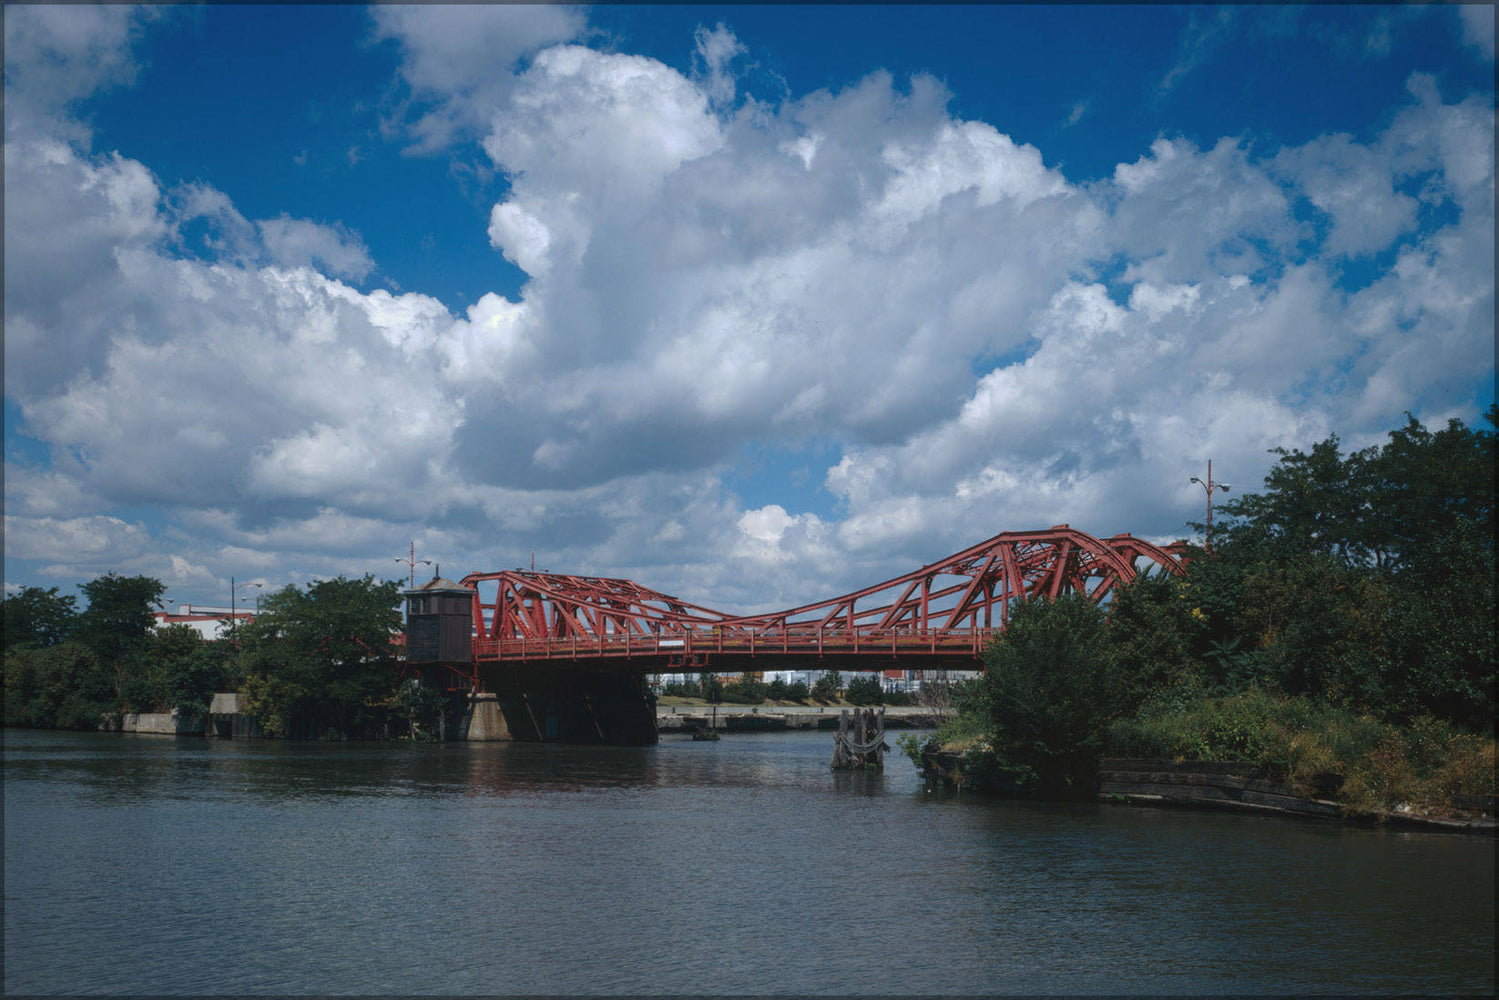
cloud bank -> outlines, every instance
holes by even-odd
[[[91,147],[67,104],[131,78],[139,18],[126,8],[25,7],[7,10],[5,394],[50,459],[7,457],[7,558],[40,561],[62,583],[116,568],[211,592],[232,572],[286,580],[387,569],[408,538],[444,560],[444,575],[519,565],[533,551],[554,570],[622,575],[732,611],[797,603],[864,585],[1002,531],[1067,522],[1090,531],[1177,538],[1202,501],[1188,481],[1209,459],[1254,483],[1274,446],[1303,446],[1334,431],[1362,444],[1413,412],[1430,422],[1469,412],[1493,384],[1494,162],[1492,96],[1445,97],[1430,76],[1412,75],[1407,98],[1373,137],[1333,134],[1270,151],[1231,136],[1204,147],[1166,135],[1101,181],[1077,184],[995,123],[957,118],[939,80],[876,72],[848,86],[767,103],[737,93],[734,68],[747,49],[725,26],[697,32],[695,71],[581,44],[583,15],[568,7],[375,7],[374,36],[397,44],[404,98],[389,124],[418,153],[476,144],[510,184],[487,218],[492,247],[527,275],[515,299],[491,293],[457,316],[428,295],[360,289],[375,263],[361,235],[333,220],[245,218],[225,195],[204,184],[167,189],[147,164]],[[784,453],[831,446],[821,509],[744,502],[724,479],[749,444]],[[1199,23],[1164,86],[1174,86],[1229,26]],[[1469,40],[1492,55],[1493,38],[1464,15]]]

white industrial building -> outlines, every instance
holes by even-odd
[[[183,605],[172,612],[158,611],[154,613],[156,628],[160,629],[172,625],[180,625],[192,628],[206,639],[212,640],[226,637],[233,622],[244,624],[255,620],[255,612],[250,610],[188,605]]]

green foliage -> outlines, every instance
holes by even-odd
[[[805,701],[810,697],[810,692],[806,682],[788,682],[780,679],[776,679],[769,682],[766,686],[766,698],[775,701]]]
[[[1107,725],[1127,707],[1129,691],[1108,643],[1102,610],[1082,594],[1064,594],[1054,601],[1036,598],[1017,606],[1005,631],[986,650],[984,696],[995,753],[1021,785],[1050,793],[1091,792]]]
[[[1342,459],[1335,435],[1313,446],[1310,452],[1273,449],[1281,459],[1265,478],[1265,491],[1224,503],[1223,511],[1236,519],[1230,533],[1237,542],[1266,544],[1287,555],[1323,555],[1347,565],[1364,564],[1380,544],[1361,517],[1370,480],[1369,468],[1374,449]]]
[[[7,596],[3,602],[4,617],[3,648],[7,651],[13,648],[43,648],[63,642],[69,635],[77,616],[75,606],[76,598],[72,595],[60,596],[57,588],[26,587],[13,595]]]
[[[711,703],[721,703],[724,699],[724,686],[721,680],[717,675],[705,673],[698,675],[697,681],[698,697],[702,697]]]
[[[1403,806],[1434,814],[1464,811],[1463,801],[1494,796],[1495,740],[1465,732],[1428,715],[1402,726],[1304,697],[1294,697],[1255,688],[1223,698],[1202,694],[1198,699],[1173,707],[1149,707],[1133,718],[1116,721],[1109,730],[1109,752],[1118,756],[1159,757],[1198,761],[1229,760],[1259,763],[1271,778],[1287,782],[1304,794],[1333,795],[1355,812],[1386,812]]]
[[[181,716],[198,722],[206,718],[214,692],[227,688],[225,662],[228,648],[218,643],[205,643],[194,633],[199,643],[166,660],[162,680],[164,690],[163,705],[177,708]]]
[[[723,688],[722,701],[739,704],[761,704],[766,700],[769,690],[769,685],[757,680],[748,674],[744,674]]]
[[[184,659],[191,657],[203,642],[194,631],[180,626],[155,631],[153,611],[165,587],[158,580],[145,576],[121,577],[111,572],[79,587],[89,602],[84,612],[74,613],[72,596],[59,597],[55,589],[28,588],[6,601],[6,725],[95,729],[105,715],[126,711],[167,711],[176,706],[172,678]]]
[[[419,742],[437,742],[441,737],[441,720],[446,703],[444,693],[435,687],[425,686],[413,679],[400,685],[393,698],[392,706],[397,713],[405,717],[412,739]]]
[[[1207,630],[1207,617],[1194,603],[1193,588],[1185,579],[1168,575],[1142,576],[1116,591],[1108,608],[1108,642],[1129,702],[1139,703],[1155,691],[1197,681],[1201,671],[1196,653]]]
[[[1454,528],[1431,541],[1427,549],[1393,582],[1391,607],[1387,627],[1392,668],[1386,691],[1389,712],[1399,718],[1410,718],[1427,711],[1476,731],[1493,731],[1495,700],[1495,571],[1492,533],[1474,524]]]
[[[881,684],[877,676],[869,675],[862,675],[849,681],[845,693],[846,700],[852,705],[881,705],[885,703],[885,695]]]
[[[114,697],[112,677],[93,652],[80,644],[66,642],[39,648],[19,648],[10,650],[4,657],[4,721],[7,726],[43,728],[96,729]]]
[[[400,628],[397,582],[377,582],[368,576],[359,581],[340,578],[313,583],[303,591],[289,586],[263,600],[261,617],[237,629],[235,638],[248,708],[267,736],[367,736],[377,734],[391,721],[397,682],[391,637]]]
[[[1265,490],[1223,505],[1228,518],[1212,557],[1193,561],[1190,582],[1204,597],[1206,648],[1199,650],[1207,680],[1222,694],[1257,684],[1406,722],[1427,712],[1474,730],[1492,731],[1495,706],[1494,630],[1495,424],[1499,410],[1490,409],[1488,429],[1474,430],[1455,420],[1433,434],[1412,418],[1390,435],[1386,445],[1342,456],[1335,436],[1305,452],[1279,452],[1281,459],[1265,480]]]
[[[896,738],[896,747],[899,752],[906,756],[919,771],[923,771],[925,767],[925,762],[924,758],[926,751],[939,745],[936,741],[935,735],[925,736],[914,733],[904,733]]]
[[[73,638],[92,649],[104,660],[114,662],[151,633],[155,622],[154,611],[166,588],[159,580],[147,576],[122,577],[110,573],[80,586],[88,602],[84,611],[78,615],[72,631]]]
[[[811,697],[820,701],[831,701],[838,698],[843,686],[841,675],[836,669],[825,672],[813,685],[810,692]]]
[[[1455,421],[1432,433],[1411,418],[1382,445],[1344,456],[1335,436],[1304,452],[1282,451],[1262,490],[1228,502],[1211,552],[1193,550],[1184,577],[1143,577],[1113,592],[1105,627],[1083,597],[1023,604],[986,657],[985,699],[960,705],[959,721],[933,737],[960,749],[971,773],[1022,778],[1022,785],[1053,791],[1082,787],[1101,745],[1115,755],[1250,760],[1306,789],[1321,789],[1336,774],[1339,798],[1353,809],[1375,811],[1405,802],[1440,811],[1453,795],[1493,795],[1495,684],[1495,408],[1480,431]]]
[[[1350,569],[1323,555],[1300,555],[1282,562],[1258,561],[1246,569],[1239,621],[1244,633],[1255,638],[1266,655],[1262,660],[1262,678],[1291,694],[1311,694],[1350,708],[1372,711],[1386,704],[1382,685],[1389,674],[1389,651],[1384,636],[1392,598],[1388,579],[1363,569]]]
[[[665,683],[661,690],[661,695],[672,697],[686,697],[690,698],[701,697],[700,689],[696,681],[689,679],[684,682],[674,681]]]
[[[175,707],[194,712],[198,700],[191,690],[184,690],[176,679],[206,644],[200,634],[191,628],[180,625],[172,625],[153,631],[130,644],[117,662],[119,682],[118,708],[123,711],[144,712],[169,712]],[[202,699],[202,711],[206,712],[211,690],[208,698]],[[191,697],[185,706],[178,699],[185,694]],[[209,654],[221,659],[223,654]]]

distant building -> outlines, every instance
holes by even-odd
[[[255,612],[247,610],[187,605],[183,605],[171,612],[154,612],[155,627],[159,629],[172,625],[180,625],[192,628],[206,639],[212,640],[227,637],[232,623],[246,624],[255,620]]]

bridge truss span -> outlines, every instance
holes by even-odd
[[[1032,598],[1078,591],[1097,603],[1141,572],[1180,573],[1180,549],[1165,549],[1123,533],[1103,540],[1063,524],[1041,531],[1003,533],[939,561],[852,593],[783,611],[748,615],[728,615],[621,579],[517,570],[469,575],[461,583],[473,591],[474,653],[476,664],[533,664],[546,661],[623,661],[644,672],[764,669],[821,661],[818,666],[849,670],[972,668],[991,636],[1004,627],[1015,604]]]

